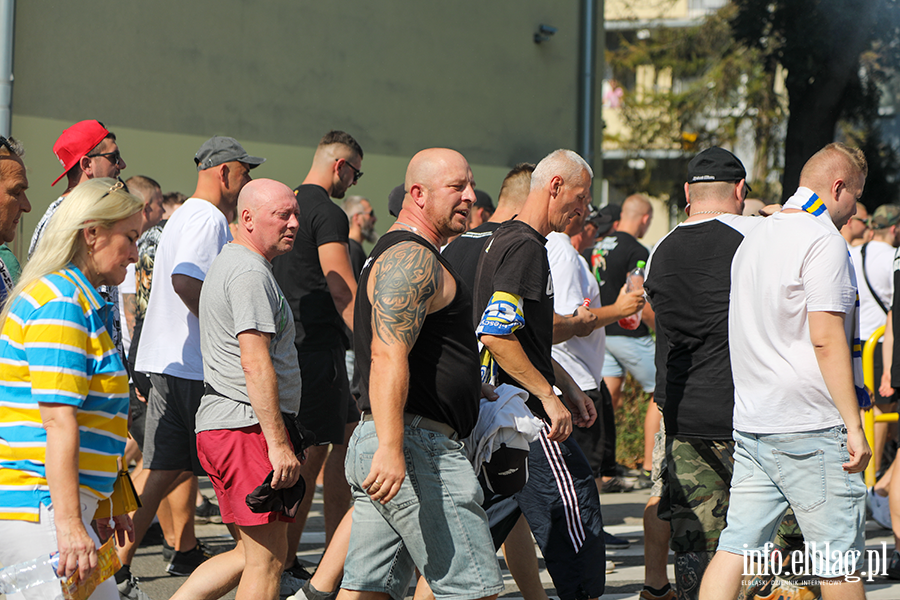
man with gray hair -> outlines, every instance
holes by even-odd
[[[342,207],[348,218],[350,227],[349,232],[349,251],[351,264],[354,274],[358,278],[367,255],[362,245],[363,241],[373,244],[377,243],[378,235],[375,231],[374,226],[377,221],[374,211],[368,199],[356,195],[345,197]]]
[[[481,257],[475,283],[473,311],[476,331],[488,354],[482,357],[483,378],[493,383],[511,383],[530,392],[526,404],[545,424],[539,439],[530,446],[528,482],[514,498],[530,524],[561,600],[599,597],[605,586],[605,554],[598,492],[589,463],[575,441],[569,438],[573,424],[589,427],[597,417],[593,403],[551,355],[554,313],[554,293],[545,243],[550,231],[564,231],[572,218],[583,215],[591,200],[592,169],[579,155],[569,150],[556,150],[543,159],[533,171],[528,197],[517,217],[501,224],[487,243]],[[557,398],[554,385],[563,393]]]

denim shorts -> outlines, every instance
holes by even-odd
[[[631,373],[646,393],[653,393],[655,389],[656,378],[655,355],[655,342],[650,335],[641,337],[606,336],[605,354],[602,372],[602,377],[624,377],[626,371]]]
[[[833,562],[823,570],[821,561],[811,561],[811,574],[831,578],[855,571],[857,564],[852,552],[864,553],[865,502],[866,490],[862,473],[848,474],[841,465],[849,460],[846,429],[841,425],[827,429],[789,434],[752,434],[735,431],[734,466],[726,527],[719,540],[718,550],[741,555],[746,552],[761,550],[764,544],[772,540],[788,506],[792,508],[807,545],[815,544],[816,549],[842,558],[843,566]]]
[[[406,597],[411,579],[417,566],[437,598],[475,599],[501,592],[504,588],[485,513],[481,506],[483,495],[472,466],[462,452],[463,444],[437,432],[410,426],[405,427],[404,446],[406,477],[397,496],[385,505],[371,501],[361,484],[370,472],[371,460],[379,445],[373,421],[360,422],[350,439],[345,465],[347,478],[353,491],[354,509],[350,541],[342,587],[350,590],[386,593],[397,600]]]

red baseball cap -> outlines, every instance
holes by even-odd
[[[55,185],[61,178],[89,152],[111,133],[99,122],[95,120],[86,120],[77,123],[64,130],[62,134],[56,141],[52,150],[64,168],[64,172],[52,182],[51,187]]]

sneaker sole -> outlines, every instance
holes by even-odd
[[[180,576],[182,577],[191,575],[196,568],[190,569],[185,569],[175,568],[171,563],[166,567],[166,571],[169,575],[176,576]]]
[[[195,524],[223,524],[222,516],[208,517],[203,517],[195,515]]]

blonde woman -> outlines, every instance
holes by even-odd
[[[117,285],[123,280],[127,265],[137,260],[136,241],[140,233],[142,201],[125,191],[122,182],[101,177],[79,184],[61,205],[48,226],[38,250],[23,271],[0,316],[0,494],[0,564],[11,565],[59,550],[59,575],[68,576],[77,570],[83,579],[96,567],[99,541],[90,524],[98,502],[111,494],[127,436],[128,383],[124,365],[110,337],[110,308],[95,289],[102,285]],[[132,533],[130,518],[126,515],[96,523],[102,536],[115,529],[121,542]],[[119,594],[111,578],[98,586],[91,598],[98,600],[117,600]],[[59,586],[47,584],[25,592],[28,598],[54,598],[60,595]]]

